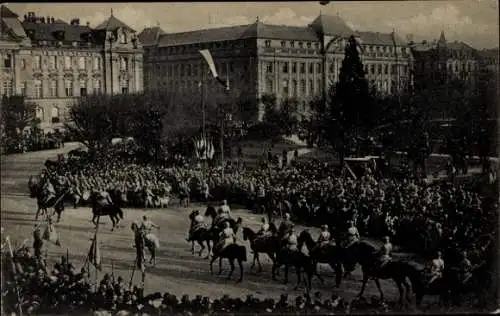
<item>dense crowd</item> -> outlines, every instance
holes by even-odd
[[[51,132],[45,133],[39,129],[29,129],[31,130],[26,130],[19,134],[14,137],[5,135],[2,137],[2,141],[3,149],[7,154],[14,153],[21,153],[25,152],[42,150],[59,148],[64,145],[63,140],[63,135],[59,132]]]
[[[92,192],[108,191],[113,202],[122,206],[149,207],[168,205],[172,195],[202,200],[219,200],[226,199],[231,203],[243,205],[258,212],[279,213],[291,213],[294,220],[310,224],[329,223],[329,227],[342,231],[347,221],[352,220],[362,235],[375,237],[392,236],[393,241],[414,251],[429,254],[445,247],[468,250],[481,247],[491,239],[497,222],[497,196],[486,196],[476,188],[466,183],[443,182],[431,184],[426,181],[408,177],[400,179],[382,177],[375,164],[367,165],[356,177],[330,164],[316,161],[298,162],[279,168],[275,166],[250,170],[233,165],[225,168],[201,166],[188,167],[181,157],[177,157],[178,164],[169,167],[145,165],[126,162],[111,155],[90,163],[83,164],[62,162],[48,169],[49,178],[54,179],[57,187],[68,189],[75,202],[83,204]]]

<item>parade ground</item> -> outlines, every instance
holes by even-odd
[[[209,261],[190,253],[191,245],[185,241],[189,227],[188,213],[194,209],[206,210],[203,205],[193,204],[188,208],[180,207],[176,198],[167,209],[124,209],[124,218],[119,229],[112,232],[109,218],[102,218],[98,237],[102,261],[102,272],[91,268],[91,278],[100,280],[105,273],[114,273],[115,277],[121,276],[128,285],[130,279],[135,258],[135,251],[133,247],[133,234],[130,228],[131,223],[146,215],[161,228],[156,233],[160,240],[160,249],[157,255],[157,263],[155,267],[148,266],[146,270],[145,289],[146,293],[161,292],[169,292],[176,295],[204,295],[217,298],[227,293],[233,297],[244,297],[251,294],[257,297],[278,297],[283,293],[288,293],[290,297],[304,294],[304,285],[300,290],[294,291],[296,276],[292,268],[290,269],[288,286],[283,284],[283,271],[275,282],[271,278],[271,261],[261,254],[263,271],[259,273],[250,268],[253,256],[247,241],[243,241],[242,230],[238,231],[238,242],[246,246],[248,259],[244,266],[244,279],[242,283],[236,283],[239,272],[237,267],[231,281],[225,278],[229,270],[229,263],[224,260],[222,276],[217,276],[217,260],[214,264],[215,275],[210,275]],[[36,201],[28,196],[28,180],[30,175],[39,173],[46,159],[54,159],[60,153],[76,148],[78,144],[66,144],[65,148],[61,149],[6,156],[2,156],[2,168],[1,221],[5,236],[9,236],[13,243],[18,245],[25,242],[32,247],[32,234],[35,224]],[[45,242],[43,252],[48,257],[49,267],[63,256],[69,255],[70,262],[79,270],[83,265],[90,247],[94,226],[91,222],[91,210],[87,207],[74,208],[68,204],[56,228],[60,238],[61,247]],[[345,280],[337,290],[334,285],[334,274],[330,267],[320,264],[319,271],[325,278],[325,284],[321,285],[318,279],[313,279],[312,292],[320,291],[324,297],[329,297],[333,294],[338,294],[349,300],[355,298],[361,287],[361,275],[359,267],[355,271],[353,280]],[[233,217],[243,217],[243,227],[249,227],[257,231],[259,227],[260,216],[249,211],[232,207]],[[381,284],[387,301],[397,301],[398,291],[392,281],[381,280]],[[365,292],[365,297],[378,296],[375,283],[370,281]],[[136,272],[133,281],[135,285],[140,285],[141,274]],[[309,228],[315,239],[319,233],[316,228]],[[302,231],[305,227],[297,226],[297,232]]]

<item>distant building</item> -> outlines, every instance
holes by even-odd
[[[0,95],[20,94],[26,96],[27,100],[37,104],[37,116],[41,122],[41,128],[47,131],[62,128],[68,106],[79,96],[95,93],[129,93],[143,90],[142,58],[143,52],[135,31],[112,15],[93,29],[88,24],[81,26],[78,17],[68,23],[50,16],[44,17],[36,16],[34,12],[29,12],[21,22],[17,15],[4,6],[0,6],[1,29],[0,36],[0,56],[3,61],[0,65]]]
[[[420,43],[411,43],[412,52],[414,57],[414,78],[415,88],[418,89],[424,85],[454,79],[459,79],[473,85],[477,84],[477,76],[479,72],[481,64],[481,57],[477,50],[463,42],[447,42],[443,31],[442,30],[439,40],[431,42],[423,41]]]
[[[209,81],[209,102],[221,102],[247,96],[260,97],[265,94],[275,94],[279,100],[285,98],[296,98],[300,105],[296,111],[307,114],[307,101],[315,96],[320,95],[333,83],[337,82],[339,73],[344,56],[344,49],[348,38],[354,34],[363,45],[362,58],[369,82],[384,94],[395,93],[404,89],[411,83],[410,72],[412,64],[412,57],[408,48],[400,37],[393,33],[359,32],[351,30],[339,16],[319,15],[309,26],[299,27],[263,24],[259,19],[254,24],[200,30],[178,33],[167,33],[158,27],[146,28],[138,36],[144,48],[144,85],[146,90],[165,89],[182,93],[199,94],[198,86],[208,68],[198,51],[202,49],[210,49],[221,77],[229,79],[231,89],[229,95],[213,80]]]

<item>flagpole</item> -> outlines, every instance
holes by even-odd
[[[206,138],[206,115],[205,111],[206,103],[205,105],[206,91],[206,71],[203,71],[202,86],[202,139],[205,140]],[[204,152],[205,158],[203,164],[203,175],[206,171],[206,166],[207,162],[206,155],[207,147],[205,143],[205,154]]]

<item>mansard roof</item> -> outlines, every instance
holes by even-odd
[[[393,45],[401,46],[405,45],[405,41],[394,32],[390,33],[383,33],[367,31],[355,31],[355,35],[359,37],[362,43],[366,45],[388,45],[395,46]]]
[[[160,36],[166,34],[160,27],[156,26],[157,27],[148,27],[143,30],[138,34],[138,38],[141,44],[145,45],[143,46],[148,46],[157,44],[158,41]]]
[[[116,31],[118,28],[123,28],[133,32],[136,32],[133,29],[121,21],[112,14],[111,14],[109,18],[104,21],[94,28],[96,30]]]
[[[82,25],[72,25],[65,23],[39,23],[28,21],[23,21],[22,25],[27,34],[31,34],[29,33],[33,31],[32,40],[39,41],[56,41],[60,40],[56,36],[57,31],[64,31],[64,37],[63,41],[74,42],[86,42],[84,35],[93,32],[88,26]]]
[[[320,14],[310,25],[315,31],[321,34],[328,35],[337,35],[343,37],[348,37],[354,34],[353,30],[347,25],[345,21],[338,16],[335,16]]]

